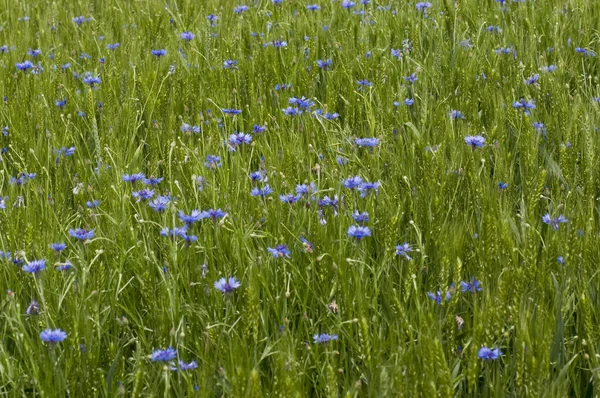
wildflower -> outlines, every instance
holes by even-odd
[[[90,86],[90,87],[94,87],[96,84],[100,84],[101,83],[101,79],[97,76],[95,76],[90,73],[86,73],[82,80],[84,84],[86,84]]]
[[[496,49],[493,51],[497,54],[509,54],[513,52],[513,49],[509,47],[503,47]]]
[[[404,80],[411,84],[414,84],[418,79],[418,78],[415,73],[413,73],[406,77],[404,77]]]
[[[37,49],[33,49],[29,48],[27,52],[27,54],[31,56],[32,57],[36,57],[40,55],[41,55],[41,50]]]
[[[150,177],[149,178],[145,178],[142,180],[143,184],[148,185],[156,185],[163,181],[164,179],[165,178]]]
[[[32,62],[28,60],[25,61],[21,63],[17,63],[16,66],[17,69],[22,71],[26,71],[29,69],[33,68],[33,66],[34,66]]]
[[[127,174],[123,174],[122,177],[122,181],[131,183],[132,185],[136,183],[137,181],[141,181],[145,179],[145,175],[142,173],[137,173],[135,174],[130,174],[132,175]]]
[[[66,248],[66,244],[64,243],[52,243],[50,246],[51,249],[59,253],[65,249]]]
[[[301,236],[300,239],[303,245],[304,249],[307,253],[312,253],[313,249],[314,249],[314,245],[305,238]]]
[[[425,11],[425,12],[433,5],[429,2],[420,2],[416,4],[416,7],[417,11]]]
[[[338,340],[338,335],[320,334],[316,334],[312,336],[315,344],[326,343],[332,341]]]
[[[250,8],[246,5],[242,5],[235,7],[233,11],[238,14],[242,13],[248,10]]]
[[[191,32],[182,32],[180,35],[181,39],[185,40],[186,41],[190,41],[194,39],[196,35]]]
[[[345,188],[352,189],[357,189],[363,182],[362,178],[359,176],[348,177],[347,179],[342,181],[342,183]]]
[[[173,371],[179,370],[182,371],[192,370],[197,368],[199,366],[198,365],[195,361],[191,361],[191,362],[187,364],[183,361],[181,360],[180,359],[178,363],[180,368],[174,367],[169,368]]]
[[[343,0],[341,4],[342,7],[348,9],[352,8],[356,6],[356,3],[353,1],[347,0]]]
[[[152,49],[150,53],[158,58],[159,58],[167,54],[167,51],[164,49]]]
[[[486,360],[495,360],[499,358],[502,354],[501,350],[497,348],[496,349],[492,349],[485,347],[483,347],[479,349],[478,354],[478,358]]]
[[[460,111],[456,110],[451,110],[449,113],[449,117],[452,119],[456,120],[459,119],[463,119],[465,118],[464,114]]]
[[[252,132],[253,134],[257,134],[262,133],[265,131],[266,131],[267,127],[266,126],[254,125]]]
[[[365,226],[357,226],[354,225],[350,226],[347,232],[349,237],[352,237],[358,240],[360,240],[364,238],[365,237],[371,236],[371,232],[369,228]]]
[[[312,11],[316,11],[320,10],[321,7],[317,4],[311,4],[313,5],[308,5],[307,4],[306,9]]]
[[[210,218],[214,221],[223,218],[227,215],[227,213],[223,211],[219,208],[220,209],[211,209],[204,211],[201,212],[202,219],[203,218]]]
[[[77,17],[73,17],[73,22],[78,25],[79,25],[83,24],[86,20],[84,16],[75,16]]]
[[[250,179],[254,182],[264,181],[266,180],[261,171],[257,171],[255,172],[251,172],[249,175]]]
[[[414,99],[408,98],[407,97],[404,101],[404,103],[406,106],[410,106],[414,104]]]
[[[466,292],[470,292],[475,293],[482,290],[481,284],[482,283],[474,278],[473,276],[471,282],[467,282],[461,281],[461,290],[463,293]]]
[[[259,187],[254,187],[251,191],[251,195],[255,197],[260,196],[264,197],[270,195],[273,191],[273,189],[267,184],[261,189],[257,188]]]
[[[557,262],[562,265],[566,264],[565,263],[564,257],[562,256],[558,256],[557,258]]]
[[[327,70],[332,64],[332,61],[329,59],[325,60],[318,60],[316,61],[317,65],[319,68]]]
[[[240,145],[244,144],[248,144],[252,141],[252,137],[251,135],[241,132],[239,133],[231,134],[229,138],[229,146],[231,151],[235,151],[235,148]]]
[[[211,169],[215,169],[222,166],[220,157],[215,155],[207,155],[206,160],[204,163],[204,167]]]
[[[143,189],[141,190],[132,192],[132,196],[137,199],[137,202],[142,201],[146,201],[150,199],[154,196],[154,190]]]
[[[120,43],[117,43],[111,44],[110,43],[106,45],[106,48],[110,50],[114,50],[113,51],[119,47],[120,45]]]
[[[29,315],[38,315],[40,312],[40,307],[38,302],[34,300],[32,300],[29,305],[26,311],[26,314]]]
[[[365,79],[361,80],[357,80],[357,84],[362,87],[371,87],[372,85],[372,83]]]
[[[303,112],[299,109],[294,107],[288,107],[283,109],[282,108],[283,113],[287,116],[296,116],[301,114]]]
[[[302,96],[301,98],[293,97],[292,97],[288,99],[288,104],[291,105],[297,105],[299,108],[304,109],[308,109],[314,106],[314,102]]]
[[[395,249],[396,250],[395,252],[396,256],[401,256],[407,259],[407,260],[411,260],[412,259],[408,254],[408,252],[412,251],[412,250],[411,246],[407,243],[403,243],[405,244],[398,244]]]
[[[52,344],[58,343],[64,341],[67,337],[69,335],[60,329],[46,329],[40,333],[40,337],[43,342],[46,342]]]
[[[68,261],[64,262],[66,263],[59,263],[56,265],[56,269],[59,271],[66,271],[72,268],[72,264]]]
[[[547,66],[542,66],[539,70],[545,73],[550,73],[558,69],[559,68],[555,65],[551,65]]]
[[[301,197],[300,195],[286,194],[281,194],[280,197],[280,201],[285,203],[292,204],[296,203]]]
[[[155,362],[159,361],[161,362],[165,362],[170,361],[176,358],[177,355],[177,351],[171,347],[168,348],[163,350],[155,350],[151,355],[151,361]]]
[[[60,108],[63,108],[66,104],[67,100],[65,97],[64,99],[55,101],[55,105]]]
[[[268,247],[267,249],[270,254],[275,258],[284,258],[282,257],[290,258],[291,253],[287,246],[285,244],[281,244],[276,246],[273,248]]]
[[[100,200],[93,200],[91,201],[87,201],[86,203],[86,207],[91,209],[99,206],[101,202]]]
[[[233,292],[233,291],[241,286],[241,284],[237,279],[233,277],[229,277],[228,279],[224,278],[221,278],[214,283],[214,287],[218,290],[225,294],[228,294]]]
[[[435,294],[432,292],[427,292],[427,296],[431,299],[435,301],[437,304],[441,305],[442,303],[442,299],[441,292],[438,290]]]
[[[40,272],[46,268],[46,261],[44,260],[35,260],[30,262],[22,267],[23,271],[36,275]]]
[[[171,200],[172,199],[168,196],[158,196],[157,198],[149,202],[149,207],[153,209],[156,212],[162,212],[166,210]]]
[[[361,198],[365,198],[368,194],[371,191],[375,191],[376,195],[378,193],[378,189],[380,185],[380,182],[363,182],[359,185],[358,190],[361,194],[360,195]]]
[[[355,144],[360,147],[374,147],[378,145],[380,140],[377,138],[356,138],[355,140]]]
[[[391,48],[391,50],[390,52],[392,57],[394,57],[400,59],[402,56],[402,50],[398,49]]]
[[[242,113],[242,110],[240,110],[229,108],[226,108],[222,109],[222,112],[227,115],[233,116],[238,115]]]
[[[528,110],[536,108],[535,103],[533,100],[529,102],[522,98],[520,100],[512,103],[513,108],[518,109],[522,109],[525,115],[528,116],[530,115],[530,111]]]
[[[314,182],[312,182],[308,185],[306,184],[302,184],[296,185],[296,186],[295,190],[297,194],[301,196],[303,195],[307,195],[310,193],[314,193],[316,190],[316,186]]]
[[[524,84],[531,85],[537,84],[537,83],[539,79],[539,75],[537,74],[535,74],[524,80]]]
[[[93,238],[94,236],[94,229],[87,230],[85,229],[69,229],[69,232],[68,230],[69,235],[77,239],[82,240],[88,240]]]
[[[198,222],[204,218],[202,213],[198,210],[194,210],[190,213],[192,214],[187,215],[180,210],[178,214],[179,219],[188,225]]]
[[[505,190],[508,186],[508,183],[499,182],[498,184],[498,188],[501,190]]]
[[[225,60],[223,63],[223,68],[226,69],[237,69],[237,60]]]
[[[485,143],[485,138],[481,136],[466,136],[464,139],[467,144],[474,148],[480,148],[484,147]]]
[[[545,224],[550,225],[553,230],[555,231],[559,229],[559,224],[562,223],[567,223],[568,221],[562,214],[560,215],[556,218],[551,218],[550,214],[546,213],[542,218],[542,220]]]
[[[357,209],[352,215],[352,216],[356,223],[361,224],[363,224],[368,223],[369,219],[369,217],[368,212],[366,212],[360,213]]]
[[[211,14],[207,16],[206,15],[206,19],[210,22],[214,24],[219,18],[217,15]]]

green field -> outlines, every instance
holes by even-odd
[[[429,3],[394,0],[249,0],[243,4],[233,0],[0,0],[0,310],[0,395],[12,397],[191,397],[600,397],[600,275],[600,134],[599,99],[600,1],[433,0]]]

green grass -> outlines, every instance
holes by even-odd
[[[308,11],[304,0],[246,2],[250,10],[236,15],[234,0],[14,2],[0,1],[0,43],[11,50],[0,55],[0,127],[7,126],[10,134],[1,137],[0,190],[7,208],[0,211],[0,249],[23,261],[46,259],[47,269],[34,276],[9,259],[0,264],[0,291],[9,292],[0,301],[0,393],[7,396],[152,396],[301,397],[598,396],[600,289],[598,127],[598,59],[575,51],[576,46],[599,52],[600,3],[589,1],[507,3],[504,9],[493,0],[433,1],[427,18],[410,2],[400,1],[343,9],[340,1],[314,0],[322,10]],[[120,176],[137,172],[164,178],[154,191],[174,198],[167,212],[159,213],[132,197],[132,187]],[[199,239],[189,245],[160,236],[161,229],[182,226],[177,213],[220,208],[228,213],[224,220],[197,222],[190,231]],[[333,121],[306,113],[292,118],[282,112],[291,96],[312,98],[316,109],[341,114]],[[172,346],[181,360],[198,362],[195,371],[170,371],[169,364],[150,361],[152,351]],[[355,210],[368,211],[371,236],[357,242],[346,234]],[[268,198],[252,197],[249,173],[262,169],[274,191]],[[342,186],[342,180],[355,175],[382,186],[365,198]],[[251,132],[255,123],[268,128],[232,153],[225,143],[234,131]],[[293,193],[296,185],[313,182],[318,192],[292,205],[280,202],[279,194]],[[68,339],[53,346],[42,342],[38,334],[48,328],[65,330]],[[230,295],[215,290],[213,282],[232,275],[243,285]],[[317,198],[339,196],[339,215],[326,208],[322,225]],[[81,243],[67,234],[71,228],[94,228],[96,238]],[[438,306],[426,292],[446,292],[452,282],[457,288],[451,299]],[[504,354],[494,362],[477,358],[480,347],[500,348]],[[14,65],[27,59],[44,66],[40,74],[19,71]],[[266,249],[285,242],[292,258],[273,258]],[[541,220],[545,213],[569,219],[555,231]],[[94,90],[72,75],[98,74],[102,81]],[[529,117],[511,104],[521,98],[536,101]],[[472,150],[463,139],[470,135],[484,135],[486,147]],[[460,281],[481,280],[482,292],[461,292]],[[379,137],[375,150],[355,146],[354,138]],[[408,242],[412,261],[395,255],[395,245]],[[337,334],[339,340],[315,345],[313,334]],[[207,155],[220,155],[222,166],[212,170],[204,166]],[[56,149],[73,146],[77,152],[56,162]],[[24,185],[10,183],[23,172],[38,174]],[[55,242],[68,243],[60,258],[48,246]],[[39,301],[39,315],[25,314],[31,300]],[[65,273],[52,268],[68,259],[74,267]],[[182,123],[201,127],[201,133],[181,132]],[[317,68],[318,59],[333,61],[329,71]],[[536,72],[541,76],[536,86],[522,82]],[[80,14],[93,19],[78,26],[71,20]],[[237,60],[237,70],[225,70],[224,60]],[[239,116],[223,115],[225,107],[243,110]],[[197,36],[188,43],[178,35],[189,30]],[[301,235],[315,246],[311,252],[304,251]],[[275,40],[287,41],[287,47],[262,46]],[[464,112],[465,119],[451,120],[449,111]],[[150,49],[167,49],[165,57],[155,58]],[[205,19],[210,13],[220,16],[215,27]],[[412,86],[403,79],[413,72],[419,78]],[[29,48],[43,51],[36,59],[26,54]],[[290,90],[275,91],[276,84],[293,84]],[[102,201],[97,209],[85,207],[94,198]],[[509,47],[517,53],[497,54],[493,50]],[[391,49],[404,49],[400,60],[391,55]],[[540,67],[557,65],[555,72],[542,73]],[[55,100],[67,98],[64,108],[56,107]],[[108,51],[106,44],[119,42],[121,47]],[[490,25],[501,28],[499,34],[486,31]],[[542,121],[543,134],[531,125]],[[373,86],[359,88],[363,78]]]

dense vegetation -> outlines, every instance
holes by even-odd
[[[242,4],[227,0],[143,0],[2,1],[0,8],[0,161],[0,292],[0,391],[7,396],[226,396],[230,397],[379,396],[517,396],[600,396],[597,374],[600,367],[599,295],[600,228],[598,37],[600,5],[597,1],[481,0],[416,2],[363,0],[254,0]]]

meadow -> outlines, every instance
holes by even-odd
[[[138,397],[600,397],[600,296],[599,68],[600,1],[436,0],[425,2],[390,0],[119,0],[25,1],[0,0],[0,344],[0,392],[3,396]]]

